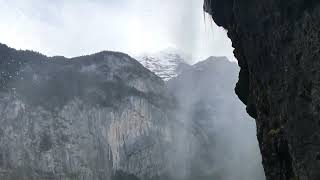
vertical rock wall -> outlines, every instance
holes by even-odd
[[[320,96],[320,30],[320,1],[313,0],[210,0],[205,0],[204,9],[211,14],[215,22],[226,29],[235,49],[234,53],[241,68],[237,85],[236,92],[239,97],[247,106],[247,112],[257,120],[257,134],[263,159],[264,169],[268,180],[289,180],[293,179],[308,180],[320,180],[320,108],[319,104]]]

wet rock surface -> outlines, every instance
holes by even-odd
[[[296,179],[305,180],[320,180],[320,163],[317,157],[320,151],[319,104],[319,82],[320,36],[319,32],[320,24],[320,3],[316,0],[305,1],[301,0],[284,1],[268,0],[205,0],[204,9],[211,14],[215,22],[226,29],[235,49],[234,53],[241,68],[237,85],[236,92],[239,97],[247,106],[247,112],[257,120],[257,132],[266,176],[268,180]]]

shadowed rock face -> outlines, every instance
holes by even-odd
[[[49,57],[30,51],[18,51],[0,44],[0,125],[0,179],[11,180],[29,179],[36,180],[58,179],[67,180],[75,180],[86,179],[90,180],[127,179],[150,179],[159,175],[166,169],[164,162],[167,162],[163,147],[166,147],[171,137],[167,133],[168,117],[171,104],[163,81],[127,55],[115,52],[103,52],[91,55],[69,59],[62,57]]]
[[[320,76],[320,32],[320,2],[316,0],[293,0],[289,1],[267,0],[205,0],[204,9],[211,14],[216,23],[228,30],[228,35],[232,41],[235,48],[234,54],[238,60],[241,69],[237,86],[235,90],[240,99],[247,105],[247,112],[256,119],[258,138],[263,159],[263,163],[267,179],[271,180],[290,179],[316,180],[320,179],[320,163],[319,159],[320,149],[320,110],[319,106],[320,96],[319,86]]]

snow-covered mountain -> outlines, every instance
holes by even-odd
[[[169,48],[156,53],[145,53],[139,56],[135,57],[142,65],[148,69],[153,72],[164,80],[167,81],[177,76],[183,71],[191,67],[188,63],[187,63],[189,59],[188,55],[176,49],[170,48]]]

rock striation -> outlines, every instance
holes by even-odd
[[[319,104],[320,95],[319,91],[320,69],[319,61],[320,57],[320,35],[319,31],[320,25],[320,2],[316,0],[294,0],[288,1],[266,0],[205,0],[204,10],[212,15],[214,21],[228,31],[228,35],[233,42],[234,52],[241,70],[239,74],[239,79],[235,91],[241,101],[247,105],[247,112],[256,119],[257,127],[257,134],[263,159],[263,164],[267,180],[289,180],[293,179],[308,180],[320,180],[320,126],[319,115],[320,111]]]

